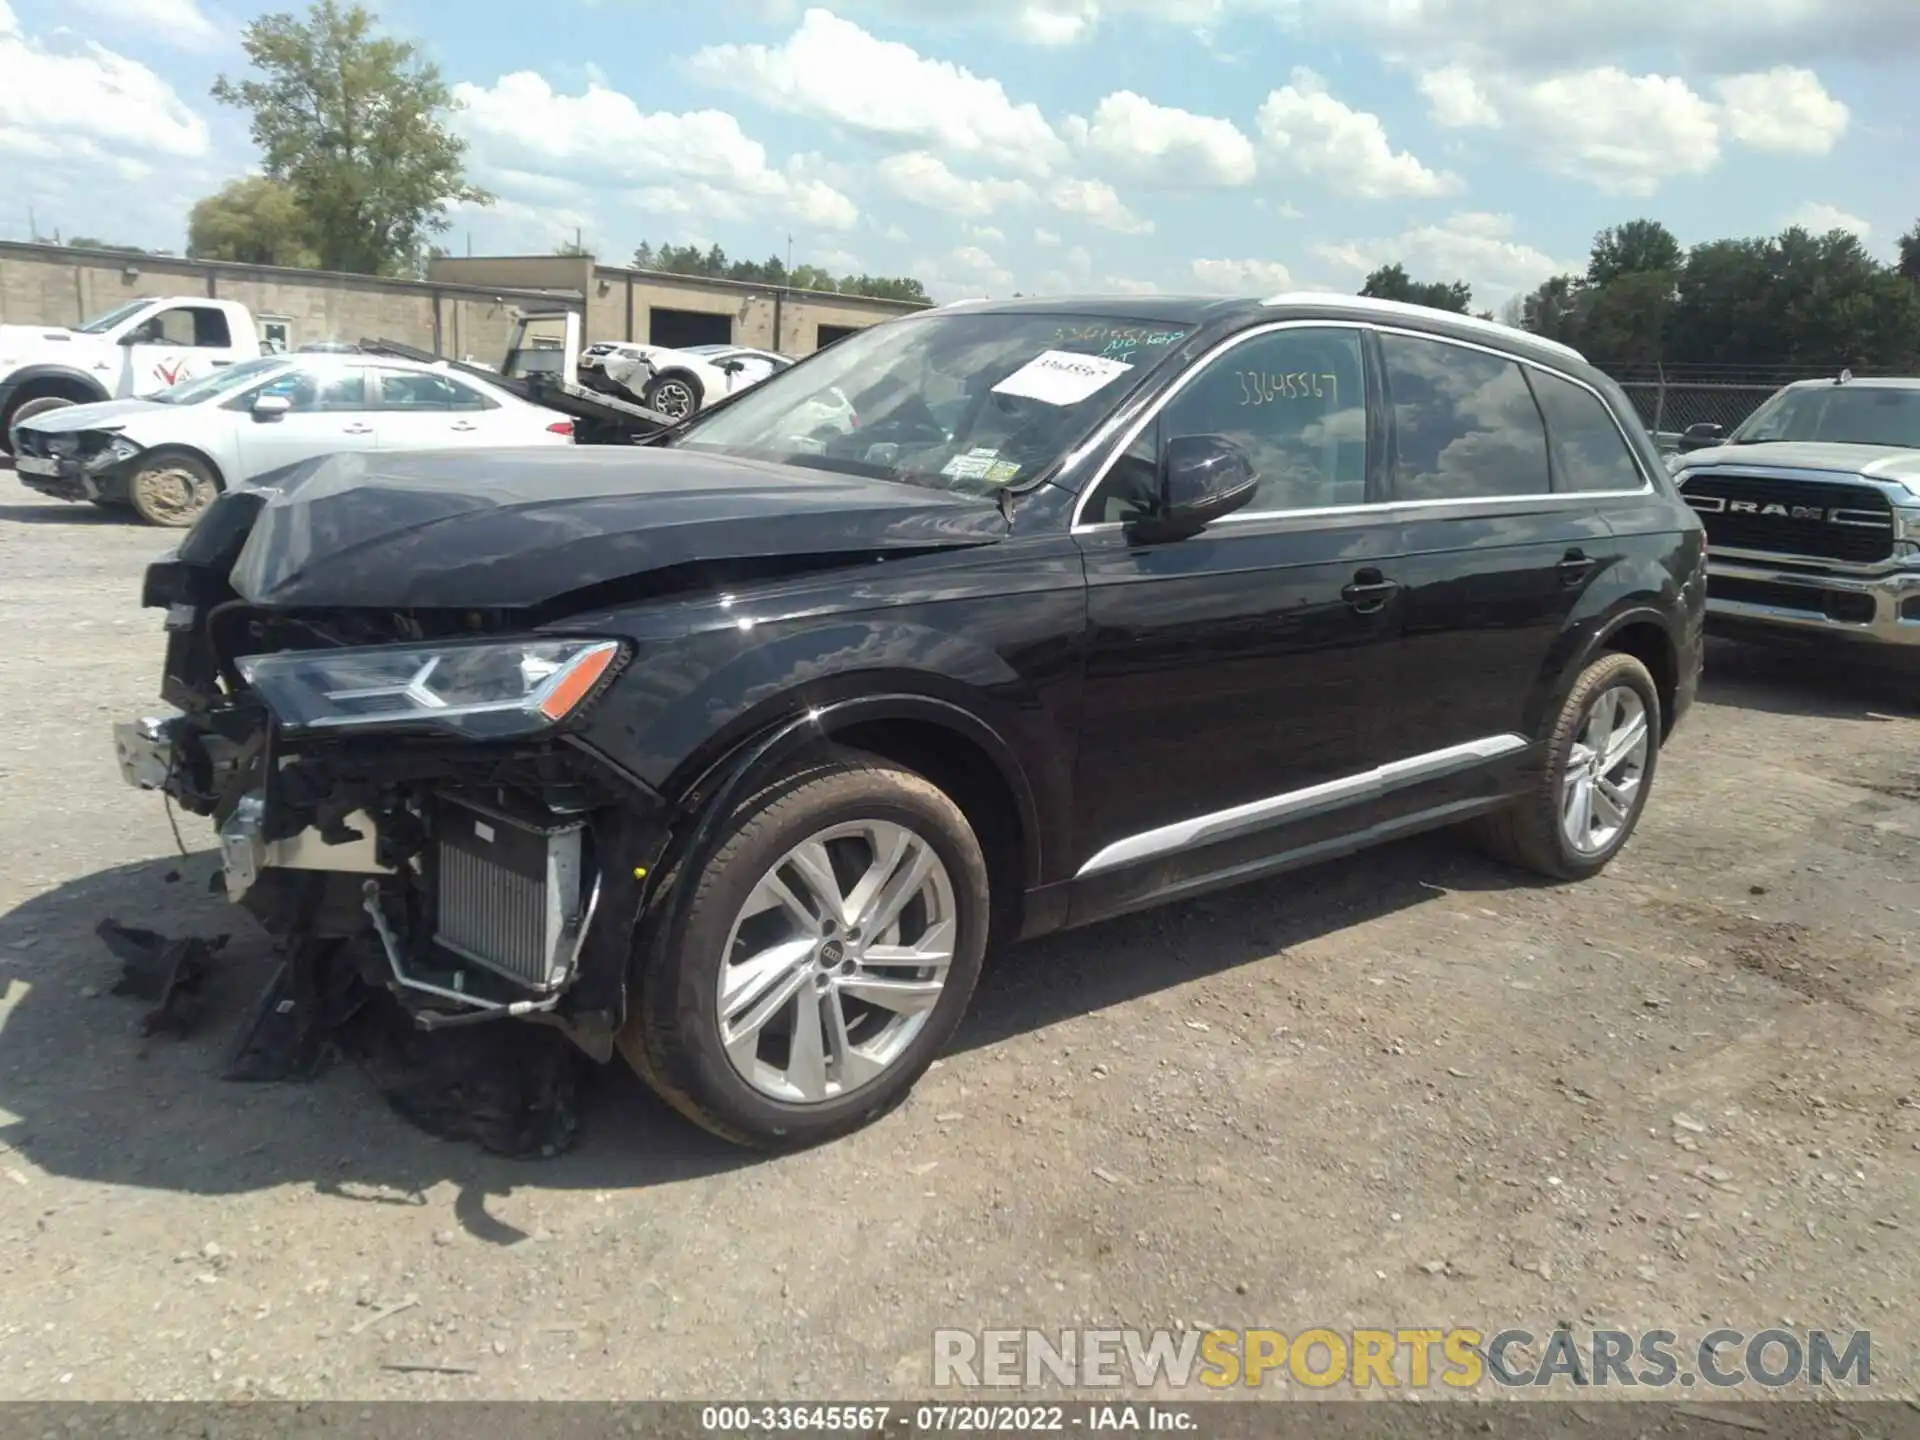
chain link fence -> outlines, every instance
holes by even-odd
[[[1743,421],[1784,383],[1725,383],[1660,380],[1621,380],[1620,384],[1663,450],[1675,446],[1681,433],[1695,423],[1714,423],[1730,431]]]

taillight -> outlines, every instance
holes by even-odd
[[[548,425],[546,428],[549,433],[570,436],[574,434],[574,422],[570,420],[561,420]]]

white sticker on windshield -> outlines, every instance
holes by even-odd
[[[997,449],[990,447],[976,447],[967,453],[953,458],[943,466],[940,473],[951,478],[970,479],[986,479],[998,455]]]
[[[1120,375],[1132,369],[1131,365],[1107,357],[1050,350],[1044,352],[993,387],[994,393],[1027,398],[1058,406],[1073,405],[1085,400]]]

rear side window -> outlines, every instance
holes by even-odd
[[[1539,409],[1518,363],[1488,353],[1437,341],[1383,333],[1380,338],[1395,427],[1394,495],[1401,500],[1442,500],[1544,494],[1551,490],[1546,434]]]
[[[496,408],[495,403],[478,392],[443,375],[429,372],[381,371],[382,403],[386,409],[418,411],[478,410]]]
[[[1553,456],[1557,489],[1566,492],[1638,491],[1645,481],[1619,426],[1601,400],[1593,392],[1545,371],[1534,370],[1530,376],[1539,405],[1545,417]]]

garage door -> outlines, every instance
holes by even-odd
[[[654,307],[649,307],[648,340],[653,345],[678,348],[707,344],[732,344],[732,317],[728,315]]]

